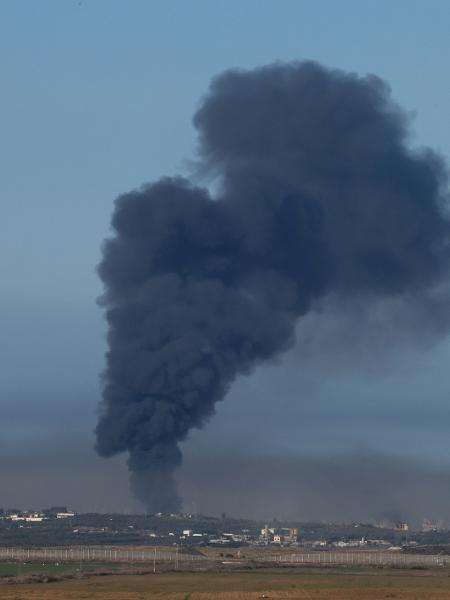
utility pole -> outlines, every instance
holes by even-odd
[[[156,553],[157,551],[155,546],[154,550],[154,554],[153,569],[154,575],[156,572]]]

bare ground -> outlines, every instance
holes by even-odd
[[[155,599],[162,600],[296,600],[378,600],[386,598],[402,600],[450,600],[450,578],[448,572],[357,572],[353,573],[334,571],[313,572],[297,571],[268,571],[264,572],[180,573],[173,572],[153,575],[112,575],[60,582],[16,585],[5,585],[0,588],[0,600],[146,600]]]

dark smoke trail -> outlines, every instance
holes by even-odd
[[[133,489],[149,510],[177,510],[180,505],[173,479],[174,469],[182,463],[178,444],[195,427],[201,427],[214,412],[215,403],[223,399],[236,376],[250,372],[256,365],[274,357],[293,345],[295,321],[309,310],[314,300],[332,292],[350,298],[355,295],[418,295],[440,281],[447,269],[449,224],[444,212],[446,172],[439,158],[429,150],[414,152],[407,147],[407,118],[390,99],[388,87],[379,79],[328,70],[313,62],[268,66],[251,72],[230,71],[215,79],[194,120],[199,136],[202,169],[220,179],[221,190],[218,198],[180,178],[164,179],[118,198],[112,221],[114,236],[106,241],[99,271],[105,286],[103,301],[109,326],[107,364],[104,380],[102,412],[97,429],[97,450],[103,457],[128,450]]]

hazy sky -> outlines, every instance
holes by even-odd
[[[122,462],[97,460],[91,450],[105,343],[103,322],[95,301],[101,290],[95,271],[103,238],[107,235],[113,199],[120,193],[165,174],[189,173],[195,153],[195,134],[190,120],[212,76],[230,67],[249,68],[278,60],[311,59],[360,74],[375,73],[390,82],[394,98],[414,116],[414,145],[429,145],[450,157],[450,82],[448,76],[450,2],[446,0],[348,1],[234,1],[0,0],[0,59],[2,79],[0,102],[0,208],[0,305],[0,396],[2,404],[0,431],[1,469],[0,506],[63,503],[86,509],[132,509]],[[298,461],[368,453],[382,456],[380,469],[386,469],[386,456],[418,458],[450,470],[449,339],[430,345],[427,340],[411,349],[407,332],[389,353],[383,351],[390,332],[382,330],[383,307],[361,336],[344,316],[310,317],[299,326],[299,347],[282,360],[238,383],[209,426],[186,443],[187,459],[182,478],[188,506],[212,512],[216,507],[190,485],[189,472],[196,473],[197,490],[208,487],[197,474],[208,472],[201,462],[205,453],[221,458],[232,448],[234,455],[267,455],[271,457],[289,457],[289,470]],[[240,512],[234,495],[224,491],[222,509]],[[344,336],[354,337],[353,352],[334,342]],[[278,514],[276,505],[260,508],[260,514]],[[311,515],[294,505],[285,514]]]

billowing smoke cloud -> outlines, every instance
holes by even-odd
[[[193,120],[199,135],[200,171],[219,182],[216,197],[182,178],[165,178],[118,198],[112,220],[113,237],[106,241],[99,271],[105,287],[103,301],[109,326],[107,364],[104,379],[102,412],[97,429],[97,450],[103,457],[127,451],[133,490],[149,510],[176,510],[181,506],[172,475],[182,460],[179,445],[192,428],[201,427],[214,412],[215,403],[223,399],[234,379],[289,349],[295,341],[295,324],[318,300],[332,294],[343,299],[410,296],[416,300],[440,283],[447,270],[449,223],[445,215],[446,173],[440,158],[430,150],[412,151],[408,145],[408,117],[391,101],[388,86],[375,76],[363,78],[308,62],[273,65],[251,71],[229,71],[215,79]]]

